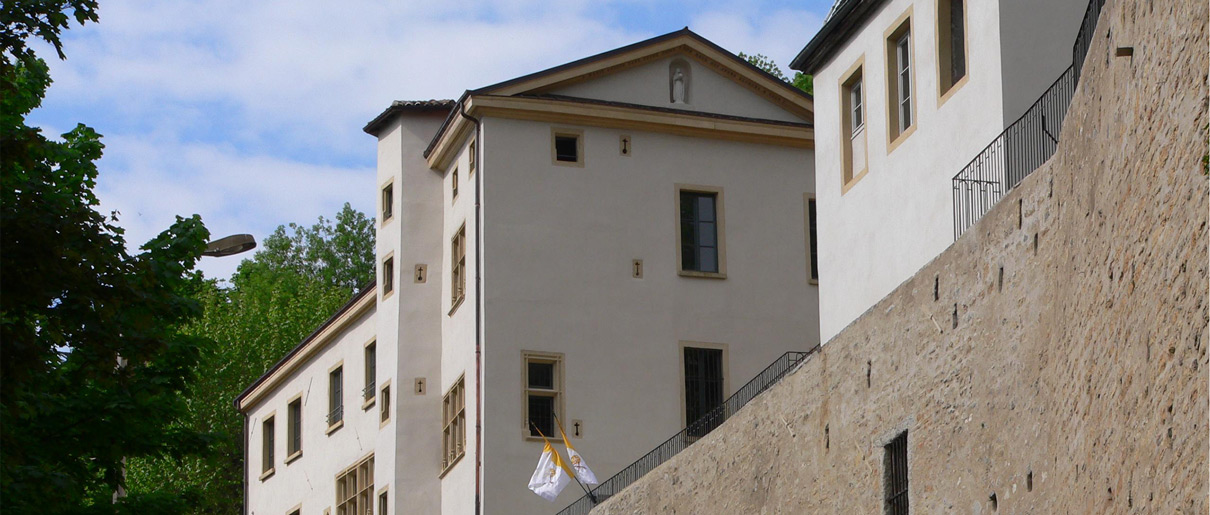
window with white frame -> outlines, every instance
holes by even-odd
[[[561,417],[563,384],[562,354],[532,352],[522,353],[523,360],[524,408],[527,435],[537,437],[541,435],[554,436],[556,424],[555,417]]]
[[[888,123],[889,135],[892,142],[909,130],[914,125],[914,100],[911,15],[905,15],[889,34],[887,41],[888,89],[889,118]]]

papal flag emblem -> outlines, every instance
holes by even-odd
[[[548,501],[553,502],[571,480],[571,471],[544,436],[545,445],[536,468],[529,482],[529,488],[535,493]]]
[[[574,448],[570,443],[560,423],[555,419],[566,447],[571,465],[575,475],[581,483],[589,487],[598,485],[599,483],[597,479],[582,457]]]

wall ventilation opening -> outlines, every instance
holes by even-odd
[[[1032,470],[1027,473],[1026,480],[1026,484],[1027,492],[1032,492],[1033,484],[1033,477]]]
[[[998,510],[998,502],[996,494],[993,492],[989,497],[989,498],[991,505],[992,510],[994,511]]]
[[[1018,199],[1018,229],[1021,229],[1023,224],[1023,199]]]
[[[867,382],[867,388],[870,388],[871,384],[872,362],[873,361],[869,360],[867,362],[867,372],[866,376]]]
[[[933,289],[934,301],[939,301],[939,275],[935,276],[934,287]]]
[[[953,307],[952,318],[952,328],[955,329],[958,327],[958,308],[956,302]]]
[[[825,450],[830,449],[830,429],[829,425],[825,424]]]
[[[1003,266],[999,267],[998,275],[997,288],[998,292],[1001,292],[1003,287],[1004,270]]]
[[[1036,232],[1033,237],[1033,251],[1035,255],[1037,254],[1038,246],[1038,235]]]

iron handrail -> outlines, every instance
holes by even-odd
[[[708,433],[719,426],[755,397],[775,384],[812,354],[820,349],[818,345],[806,352],[787,351],[726,400],[639,459],[602,483],[560,511],[558,515],[575,515],[586,514],[597,504],[616,494]]]
[[[1072,51],[1072,63],[1032,105],[968,163],[952,180],[952,193],[954,212],[954,233],[955,241],[966,230],[980,220],[1003,196],[1049,159],[1057,148],[1057,140],[1081,74],[1082,66],[1091,45],[1091,39],[1097,25],[1105,0],[1090,0],[1077,34]]]

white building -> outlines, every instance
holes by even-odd
[[[812,243],[813,173],[812,99],[686,29],[464,94],[459,101],[397,102],[365,128],[378,138],[378,280],[235,400],[246,419],[246,511],[255,515],[301,513],[380,513],[553,513],[582,495],[574,483],[552,504],[525,488],[543,447],[532,427],[551,433],[554,411],[599,479],[606,479],[675,433],[705,409],[725,398],[786,351],[807,351],[819,343]]]
[[[820,269],[826,278],[820,286],[820,324],[822,341],[827,341],[952,243],[955,235],[953,177],[1024,113],[1072,63],[1072,46],[1089,0],[838,0],[821,30],[792,62],[792,67],[814,76],[818,140],[816,150]]]

